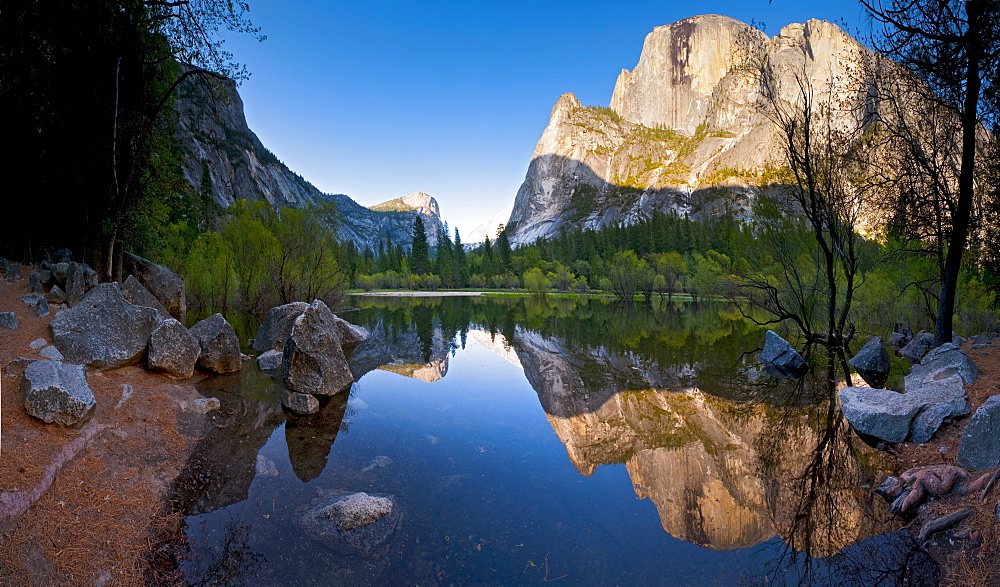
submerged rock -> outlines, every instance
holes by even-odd
[[[25,408],[28,414],[49,423],[55,423],[62,426],[75,426],[89,419],[96,406],[96,400],[88,385],[84,365],[70,365],[54,360],[31,362],[26,368],[22,377],[21,390]]]
[[[282,405],[294,413],[301,415],[310,415],[319,412],[319,401],[315,396],[308,394],[287,391],[283,394],[282,401]]]
[[[299,520],[301,528],[308,537],[338,552],[376,558],[383,556],[388,550],[387,542],[398,526],[400,517],[399,509],[393,496],[358,492],[338,495],[323,501],[305,511]]]

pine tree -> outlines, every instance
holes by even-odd
[[[413,232],[412,236],[413,240],[410,253],[410,263],[413,273],[421,275],[428,273],[429,263],[429,246],[427,240],[424,224],[420,216],[417,215],[414,222]]]

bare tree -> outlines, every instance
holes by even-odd
[[[951,340],[958,279],[973,223],[976,188],[977,153],[983,138],[983,122],[995,126],[999,115],[995,98],[1000,71],[1000,2],[994,0],[860,0],[879,27],[873,43],[878,50],[894,58],[920,79],[928,91],[912,85],[907,91],[928,102],[914,109],[912,100],[893,98],[902,107],[889,122],[895,133],[906,140],[908,149],[901,207],[916,200],[921,205],[905,207],[916,212],[917,218],[939,243],[941,276],[936,316],[934,343],[938,345]],[[951,136],[940,135],[950,127],[958,131]]]

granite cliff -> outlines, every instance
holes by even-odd
[[[363,207],[344,194],[324,194],[300,175],[292,171],[267,149],[247,125],[242,102],[233,81],[208,80],[192,76],[178,86],[174,106],[178,116],[176,138],[180,144],[182,169],[185,178],[196,190],[202,184],[203,170],[207,167],[211,180],[213,198],[223,209],[238,199],[263,200],[275,208],[312,206],[332,202],[336,207],[340,221],[336,228],[339,238],[355,242],[356,247],[377,249],[378,242],[389,240],[394,244],[410,245],[415,215],[422,215],[432,245],[442,224],[437,203],[432,197],[419,192],[370,208]]]
[[[774,78],[781,103],[799,104],[799,79],[812,90],[818,103],[830,106],[840,124],[855,120],[864,113],[845,106],[857,103],[874,85],[867,66],[878,57],[832,23],[816,20],[786,26],[770,39],[764,32],[728,17],[705,14],[656,28],[647,36],[637,67],[620,73],[608,107],[585,107],[571,92],[557,100],[515,200],[509,223],[513,243],[522,244],[553,235],[567,227],[596,229],[616,223],[632,223],[655,212],[671,212],[697,218],[726,211],[746,218],[761,187],[779,181],[784,167],[782,138],[761,110],[760,73]]]

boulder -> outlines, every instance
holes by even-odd
[[[35,304],[34,309],[36,316],[41,317],[45,317],[50,314],[50,310],[48,304],[44,298],[40,298]]]
[[[186,311],[186,303],[184,282],[177,274],[170,270],[138,256],[125,252],[124,261],[125,268],[163,305],[170,315],[181,321],[185,321]]]
[[[88,291],[97,285],[97,276],[96,272],[84,263],[75,263],[71,262],[68,265],[65,287],[66,299],[66,303],[72,308],[80,302]]]
[[[906,441],[927,442],[942,424],[949,419],[969,414],[969,406],[962,379],[957,373],[944,374],[939,373],[928,379],[914,379],[908,376],[906,380],[906,394],[882,389],[845,387],[840,393],[844,416],[858,432],[893,443]]]
[[[14,312],[0,312],[0,329],[14,330],[14,329],[18,328],[19,324],[18,318]]]
[[[43,299],[43,297],[33,293],[30,293],[26,295],[20,297],[21,301],[33,307],[40,299]]]
[[[760,356],[765,365],[771,367],[782,374],[793,377],[801,376],[806,370],[806,363],[799,353],[785,340],[776,333],[770,330],[766,332],[764,348]]]
[[[294,413],[301,415],[308,415],[315,414],[319,409],[319,402],[314,395],[286,391],[282,398],[282,405]]]
[[[65,292],[57,285],[53,285],[49,292],[47,296],[47,302],[54,304],[61,304],[67,301]]]
[[[125,298],[134,305],[154,308],[163,319],[170,319],[171,315],[159,300],[154,296],[131,274],[122,285],[122,292]]]
[[[335,315],[334,316],[335,322],[341,339],[342,347],[345,351],[353,350],[367,339],[369,335],[368,331],[364,328],[353,324]]]
[[[92,415],[96,405],[96,400],[87,383],[85,369],[82,365],[70,365],[57,361],[34,361],[27,366],[22,377],[21,390],[25,408],[28,414],[49,423],[54,423],[64,426],[73,426],[83,423]]]
[[[906,390],[910,390],[912,385],[917,385],[945,377],[956,372],[962,379],[965,384],[972,384],[978,378],[978,369],[964,351],[960,349],[953,343],[945,343],[926,354],[918,365],[914,365],[910,373],[905,379],[907,383]]]
[[[201,347],[198,339],[193,335],[177,320],[171,318],[162,321],[152,332],[150,337],[147,354],[147,362],[150,370],[162,372],[173,379],[188,379],[193,375],[195,366],[201,353]]]
[[[55,264],[52,268],[52,279],[56,285],[65,290],[69,269],[69,261],[64,261]]]
[[[305,511],[299,519],[299,523],[304,533],[310,538],[338,552],[372,558],[383,556],[388,550],[387,542],[399,524],[400,512],[393,496],[358,492],[337,495],[322,501]]]
[[[36,294],[40,296],[44,296],[45,294],[40,278],[40,274],[35,271],[29,272],[29,282],[28,291],[32,294]]]
[[[241,355],[239,342],[234,330],[221,314],[217,313],[193,325],[189,332],[198,340],[200,347],[200,354],[197,362],[198,366],[208,371],[221,374],[239,371],[241,367]]]
[[[891,365],[890,355],[886,346],[880,337],[872,337],[855,356],[848,362],[872,388],[883,388],[887,380]]]
[[[322,300],[316,300],[295,320],[285,345],[281,369],[282,377],[288,389],[301,393],[320,395],[333,395],[347,389],[353,381],[353,376],[344,353],[335,317]]]
[[[899,355],[912,364],[918,364],[923,356],[931,349],[933,342],[934,334],[921,330],[899,351]]]
[[[252,347],[256,353],[261,354],[271,350],[282,351],[295,320],[299,316],[310,306],[304,302],[293,302],[272,308],[267,314],[257,331]]]
[[[257,359],[259,368],[263,371],[275,371],[280,369],[283,356],[283,352],[273,350],[269,350],[260,355]]]
[[[909,435],[911,423],[925,405],[908,396],[891,390],[853,387],[845,387],[840,392],[843,413],[854,429],[859,432],[892,443],[904,442]]]
[[[956,461],[958,465],[973,470],[984,470],[1000,464],[1000,407],[1000,395],[993,395],[980,406],[967,424],[960,441]]]
[[[125,300],[117,283],[104,283],[90,290],[76,307],[51,321],[49,325],[54,343],[70,363],[84,364],[97,368],[116,368],[139,363],[143,358],[152,332],[160,322],[156,310],[131,304]]]
[[[15,280],[22,278],[20,263],[16,262],[7,262],[5,270],[8,282],[12,282]]]

